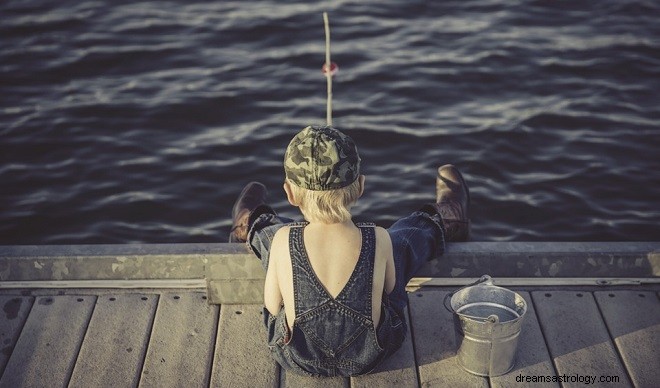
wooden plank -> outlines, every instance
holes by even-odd
[[[12,281],[0,282],[0,289],[101,289],[139,289],[156,288],[160,289],[171,288],[181,289],[186,288],[206,288],[206,280],[202,279],[140,279],[138,280],[38,280]]]
[[[69,387],[107,387],[119,384],[126,386],[136,387],[139,379],[159,296],[152,294],[106,294],[98,297],[97,302],[72,375]]]
[[[408,329],[406,338],[399,350],[383,362],[375,371],[368,375],[356,377],[351,379],[351,387],[356,388],[365,387],[408,386],[419,386],[418,382],[412,337],[410,329],[411,323],[407,311],[405,317]]]
[[[289,371],[282,371],[283,379],[281,387],[294,388],[347,388],[350,386],[350,382],[349,378],[337,377],[312,377],[299,375]]]
[[[660,368],[656,367],[660,364],[660,302],[654,292],[626,291],[603,291],[594,293],[610,333],[613,338],[627,370],[635,386],[640,387],[653,387],[660,383]]]
[[[213,353],[218,324],[219,306],[208,304],[204,292],[184,292],[182,293],[165,293],[160,296],[159,303],[155,318],[151,337],[140,382],[140,387],[202,387],[208,384],[213,361]]]
[[[263,304],[264,298],[264,279],[221,279],[217,280],[207,279],[207,293],[209,298],[209,302],[213,304]]]
[[[0,296],[0,306],[2,306],[2,313],[0,313],[0,377],[1,377],[20,335],[28,315],[32,307],[34,301],[33,297],[6,295]]]
[[[222,305],[220,311],[220,317],[211,382],[211,387],[275,387],[279,385],[278,368],[276,363],[271,357],[266,341],[266,331],[263,324],[262,305],[251,304],[253,305]]]
[[[251,279],[264,280],[266,274],[261,262],[253,253],[247,252],[241,254],[225,255],[216,257],[207,265],[205,274],[207,279],[222,279],[227,280],[242,279]],[[243,245],[242,249],[245,249],[245,245]]]
[[[421,385],[425,387],[488,387],[488,382],[486,378],[470,374],[459,365],[456,355],[456,347],[454,327],[452,314],[443,307],[443,298],[449,291],[431,290],[425,290],[409,294],[409,307],[411,316],[413,340]]]
[[[0,280],[7,281],[62,279],[101,279],[216,278],[212,266],[220,260],[239,261],[234,267],[242,279],[251,269],[249,260],[254,258],[247,250],[245,244],[118,244],[114,245],[82,245],[0,246],[0,258],[11,271],[0,271]],[[650,277],[657,276],[657,270],[660,266],[660,241],[650,242],[481,242],[447,243],[447,248],[442,260],[432,260],[420,269],[417,276],[444,277],[449,275],[476,276],[486,273],[496,276],[551,276],[587,276]]]
[[[611,386],[631,386],[623,366],[612,343],[593,296],[591,293],[575,291],[532,291],[532,295],[544,335],[559,376],[567,376],[569,381],[563,382],[563,387],[584,387],[584,381],[572,381],[578,378],[590,377],[596,379],[602,376],[617,376],[620,380],[620,384],[611,384]]]
[[[527,311],[523,319],[523,323],[517,347],[516,362],[512,371],[504,375],[490,378],[491,387],[513,387],[522,383],[532,384],[535,387],[560,387],[557,381],[552,381],[556,374],[553,364],[542,333],[532,301],[531,295],[527,292],[517,292],[524,298],[527,303]],[[536,376],[543,376],[542,380]],[[550,377],[549,381],[546,381],[546,377]]]
[[[523,287],[528,286],[532,287],[553,286],[612,286],[631,285],[654,284],[660,284],[660,278],[613,278],[609,277],[589,278],[564,278],[550,277],[546,278],[540,277],[520,277],[516,278],[502,277],[498,277],[496,280],[497,285],[503,287]],[[438,278],[426,277],[413,277],[406,286],[408,290],[423,287],[459,287],[476,282],[480,278],[476,277]]]
[[[47,296],[37,297],[0,382],[1,387],[37,387],[41,386],[58,387],[66,387],[68,383],[85,333],[96,301],[96,296]]]

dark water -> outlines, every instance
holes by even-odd
[[[474,240],[577,241],[660,240],[660,5],[657,1],[607,0],[595,2],[482,0],[476,1],[331,1],[322,2],[238,1],[28,1],[0,2],[0,244],[215,242],[227,240],[232,202],[245,183],[258,179],[271,188],[271,202],[280,213],[294,217],[281,190],[283,150],[291,137],[305,125],[325,123],[325,80],[320,71],[324,58],[323,10],[330,11],[333,59],[341,66],[334,83],[334,124],[351,135],[361,148],[368,189],[356,210],[357,220],[373,220],[384,227],[434,197],[435,167],[450,161],[461,168],[471,187]]]
[[[457,313],[463,316],[470,317],[471,320],[481,321],[485,320],[491,316],[497,316],[497,322],[501,323],[508,322],[520,317],[520,314],[508,307],[497,303],[489,302],[479,302],[468,304],[458,309]]]

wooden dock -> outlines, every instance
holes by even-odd
[[[572,290],[554,287],[517,289],[529,303],[519,344],[516,365],[507,375],[491,378],[474,376],[461,369],[456,360],[453,321],[450,313],[443,308],[442,299],[449,289],[441,287],[427,287],[411,293],[408,312],[409,334],[402,348],[373,374],[354,378],[309,378],[285,372],[269,357],[260,304],[208,305],[205,289],[80,289],[0,290],[0,338],[2,349],[0,353],[0,387],[323,387],[538,387],[582,387],[586,378],[594,379],[593,387],[657,387],[660,380],[660,298],[658,286],[649,287],[598,289],[579,287]],[[565,382],[538,383],[539,376],[564,378]]]
[[[270,358],[262,314],[263,270],[257,260],[240,244],[158,244],[63,246],[0,246],[0,388],[37,387],[390,387],[579,387],[587,385],[598,387],[660,387],[660,242],[632,243],[469,243],[450,243],[442,260],[433,260],[411,281],[407,316],[409,333],[401,349],[370,375],[352,378],[309,378],[285,372]],[[442,306],[444,295],[488,272],[497,284],[516,290],[529,302],[518,347],[517,363],[507,375],[489,378],[468,374],[457,364],[453,316]]]

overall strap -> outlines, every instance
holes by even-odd
[[[292,266],[293,284],[295,311],[297,317],[310,310],[332,299],[318,280],[310,264],[304,244],[303,233],[306,223],[291,224],[289,235],[289,248]]]

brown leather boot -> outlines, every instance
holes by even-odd
[[[438,167],[438,175],[436,179],[436,191],[437,197],[435,207],[437,211],[442,217],[445,228],[445,241],[467,241],[469,237],[469,226],[468,211],[470,200],[469,189],[461,173],[455,166],[449,164]]]
[[[249,227],[248,222],[249,217],[252,211],[260,205],[264,205],[267,194],[267,190],[265,186],[258,182],[250,182],[245,187],[234,204],[232,212],[233,225],[229,237],[229,243],[240,243],[246,241]]]

